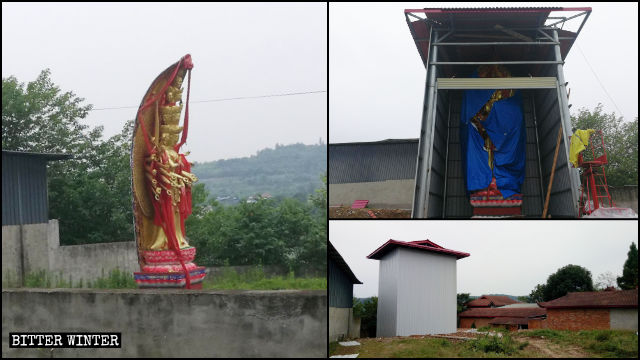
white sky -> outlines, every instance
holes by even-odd
[[[625,220],[611,221],[459,221],[410,220],[332,220],[329,227],[329,239],[363,285],[354,285],[354,296],[359,297],[377,296],[379,261],[365,258],[389,239],[408,241],[428,239],[448,249],[466,252],[472,255],[457,261],[457,292],[479,296],[483,294],[498,293],[517,296],[529,294],[537,284],[546,282],[549,275],[566,265],[571,264],[583,266],[591,272],[594,284],[599,274],[610,272],[617,276],[621,275],[630,244],[638,240],[638,222]]]
[[[626,120],[632,120],[638,113],[638,3],[432,3],[359,4],[331,3],[329,10],[329,52],[330,82],[329,139],[331,143],[380,140],[391,138],[419,138],[426,72],[404,17],[404,9],[419,9],[428,7],[541,6],[592,7],[592,12],[565,61],[565,78],[571,91],[570,99],[572,115],[584,107],[593,110],[599,101],[603,104],[605,113],[623,113]],[[619,112],[607,96],[582,55],[580,49],[618,107]],[[564,29],[576,31],[581,20],[575,19],[568,22]]]
[[[2,3],[2,77],[16,76],[20,82],[32,82],[43,69],[51,68],[53,81],[64,91],[72,91],[96,108],[128,106],[133,108],[90,112],[85,123],[92,126],[104,125],[106,137],[119,133],[127,120],[134,118],[142,97],[156,76],[187,53],[192,55],[194,66],[192,73],[191,101],[327,90],[327,3],[273,3],[269,4],[213,3]],[[189,138],[183,150],[191,150],[190,161],[204,161],[252,155],[262,148],[299,142],[316,145],[320,138],[327,142],[327,92],[304,95],[190,104]]]

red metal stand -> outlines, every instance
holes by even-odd
[[[590,137],[588,148],[578,155],[578,162],[579,166],[582,170],[581,179],[581,188],[579,214],[580,217],[590,214],[601,206],[605,206],[608,201],[608,207],[614,207],[608,188],[604,166],[608,163],[602,130],[598,130]]]

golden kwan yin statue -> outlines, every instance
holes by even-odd
[[[134,273],[135,282],[141,287],[182,287],[190,289],[201,288],[201,283],[206,274],[204,267],[199,267],[194,264],[195,248],[189,245],[185,230],[184,222],[191,213],[191,185],[198,180],[190,171],[191,165],[180,151],[181,146],[185,143],[188,133],[190,77],[193,66],[191,56],[187,54],[160,74],[153,82],[147,91],[138,110],[135,122],[131,154],[133,209],[135,221],[135,233],[141,272]],[[182,82],[188,72],[187,98],[185,104],[185,114],[183,127],[179,125],[183,105],[182,96]]]

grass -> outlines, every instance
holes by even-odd
[[[74,283],[70,277],[67,281],[61,272],[57,273],[53,273],[43,270],[32,272],[26,275],[24,280],[25,282],[24,287],[31,288],[91,288],[112,289],[135,288],[137,287],[132,274],[115,269],[109,272],[108,276],[103,276],[92,282],[85,282],[81,279],[80,281]]]
[[[221,275],[213,276],[209,273],[203,283],[203,289],[213,289],[220,290],[225,289],[234,290],[238,289],[247,290],[282,290],[286,289],[307,290],[323,290],[327,289],[327,281],[326,277],[315,277],[309,278],[295,277],[295,273],[291,272],[286,276],[266,276],[261,266],[256,266],[241,274],[233,269],[225,269]]]
[[[369,357],[473,357],[481,358],[490,357],[548,357],[550,353],[562,357],[588,356],[597,357],[638,358],[637,348],[638,344],[636,331],[604,330],[578,331],[562,331],[542,329],[517,332],[500,331],[503,337],[483,335],[469,341],[462,341],[428,337],[422,338],[405,337],[397,338],[365,338],[357,339],[362,345],[354,347],[343,347],[335,343],[329,343],[329,355],[338,355],[358,353],[360,358]],[[546,352],[540,352],[544,348]],[[499,329],[490,329],[494,331]]]
[[[335,345],[329,347],[329,354],[332,355],[359,353],[359,358],[374,357],[404,358],[419,357],[493,357],[508,357],[508,355],[503,353],[492,351],[485,351],[480,342],[470,341],[467,342],[440,338],[426,338],[377,338],[357,339],[363,345],[354,347],[343,347]],[[515,349],[512,354],[517,357],[526,357],[527,353],[519,351],[516,344]],[[501,344],[506,341],[496,337],[495,343]],[[508,340],[511,342],[516,343],[512,340]]]
[[[208,275],[203,282],[203,289],[230,290],[283,290],[287,289],[306,290],[327,290],[327,277],[296,277],[292,271],[286,276],[266,276],[261,266],[256,266],[241,274],[230,268],[223,271],[222,275]],[[52,273],[43,270],[30,273],[25,277],[25,287],[34,288],[83,288],[118,289],[137,288],[132,274],[115,269],[107,275],[90,282],[79,281],[74,283],[71,278],[65,279],[62,273]]]
[[[638,358],[638,338],[635,331],[611,330],[600,330],[578,331],[560,330],[538,329],[521,333],[520,336],[525,337],[543,337],[557,344],[564,345],[576,345],[595,356],[602,357],[620,357],[625,358],[629,357]]]

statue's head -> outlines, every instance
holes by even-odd
[[[163,146],[167,147],[171,147],[175,145],[178,141],[178,134],[167,133],[163,133],[162,132],[160,141]]]

